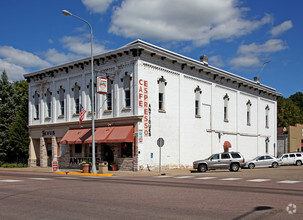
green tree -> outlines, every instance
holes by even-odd
[[[291,99],[287,98],[280,97],[278,100],[278,115],[277,113],[278,121],[278,127],[286,127],[290,125],[294,125],[297,123],[303,123],[303,115],[301,110]]]
[[[303,94],[302,92],[298,92],[294,94],[289,97],[301,110],[302,112],[303,110]]]
[[[28,124],[28,83],[24,80],[22,81],[14,83],[14,87],[17,92],[17,110],[16,117],[12,124],[11,124],[9,128],[8,135],[9,142],[7,152],[7,158],[9,158],[11,162],[21,162],[25,163],[28,159],[28,155],[29,135],[27,126]]]
[[[8,136],[9,127],[15,119],[17,108],[16,104],[17,100],[18,100],[16,91],[13,86],[9,81],[7,75],[5,71],[3,71],[3,72],[0,79],[0,159],[3,160],[7,160],[7,150],[9,145],[9,141]]]

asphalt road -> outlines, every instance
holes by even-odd
[[[191,173],[190,175],[160,176],[132,176],[90,177],[33,173],[25,173],[0,171],[0,219],[287,219],[303,219],[303,182],[294,177],[285,179],[283,175],[271,179],[269,174],[278,169],[261,169],[251,172],[251,176],[247,175],[247,171],[238,172],[236,177],[233,173],[227,172]],[[301,169],[296,168],[298,175],[303,174]],[[263,178],[264,172],[268,172],[267,178]]]

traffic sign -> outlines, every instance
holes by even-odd
[[[159,139],[158,137],[157,144],[159,147],[163,147],[164,143],[164,140],[161,136]]]

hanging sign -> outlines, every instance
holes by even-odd
[[[107,78],[103,77],[97,77],[97,93],[106,94],[107,92]]]

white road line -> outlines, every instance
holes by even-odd
[[[67,177],[58,177],[56,178],[65,179],[78,179],[80,178],[71,177],[65,176]]]
[[[164,178],[171,177],[173,176],[162,175],[160,176],[153,176],[156,178]]]
[[[218,178],[216,177],[200,177],[195,179],[200,179],[205,180]]]
[[[226,181],[224,180],[229,181],[239,180],[243,178],[223,178],[225,179],[221,179],[219,180],[223,180]]]
[[[50,180],[54,180],[50,178],[30,178],[28,179],[37,180],[43,180],[41,181]]]
[[[0,182],[10,182],[8,183],[16,182],[20,182],[25,180],[17,180],[7,179],[5,180],[0,180]]]
[[[193,178],[193,176],[178,176],[174,178],[181,178],[179,179],[186,178]]]
[[[248,180],[246,181],[255,182],[263,182],[272,180],[270,179],[250,179],[252,180]]]
[[[276,183],[281,183],[292,184],[302,182],[300,181],[295,181],[289,180],[285,180],[283,181],[279,181]]]

